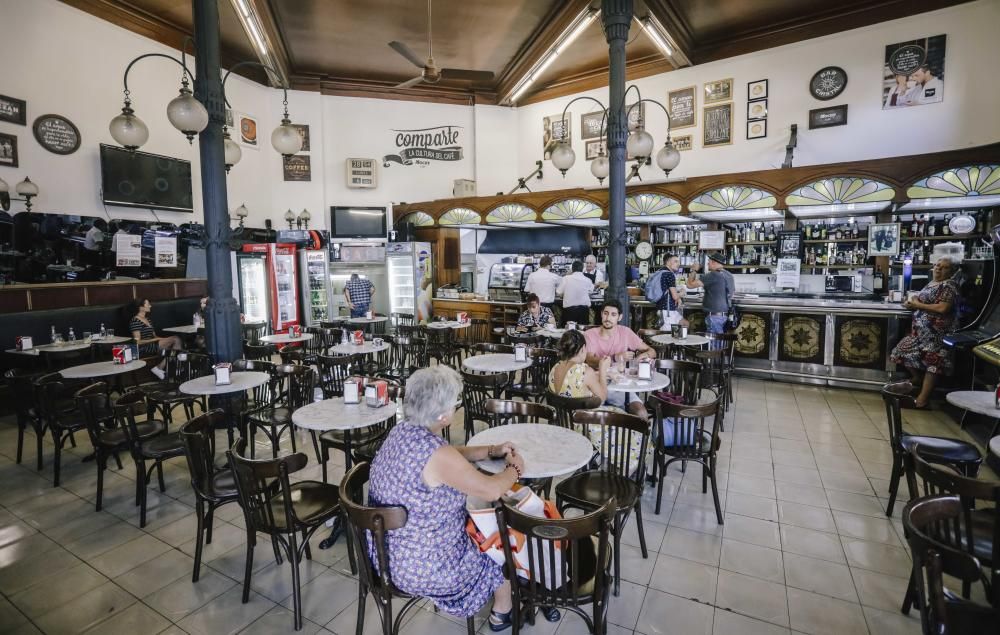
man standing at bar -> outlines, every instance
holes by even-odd
[[[525,294],[536,294],[542,306],[548,308],[551,312],[555,307],[555,299],[556,291],[563,278],[550,270],[552,260],[550,256],[546,255],[540,259],[539,268],[528,276],[524,290]]]
[[[594,288],[594,284],[583,272],[583,264],[579,261],[573,261],[571,274],[561,279],[556,292],[562,296],[562,324],[565,328],[567,322],[575,322],[579,324],[590,324],[590,306],[591,302],[590,295]]]
[[[597,288],[603,288],[607,286],[606,281],[606,276],[603,270],[599,269],[597,265],[597,258],[592,254],[585,257],[585,264],[584,275],[591,280]]]
[[[676,274],[679,269],[679,258],[673,254],[669,254],[666,259],[664,268],[659,278],[662,294],[656,305],[661,314],[662,328],[667,331],[672,325],[680,323],[682,318],[681,309],[681,298],[676,286]]]
[[[693,264],[686,283],[689,288],[704,287],[705,291],[702,305],[705,311],[707,331],[713,333],[724,333],[728,315],[732,307],[732,303],[735,292],[735,281],[732,275],[724,269],[724,257],[718,253],[713,253],[708,256],[708,272],[698,279],[697,274],[699,267],[698,263]]]
[[[344,295],[350,309],[350,316],[353,318],[365,317],[371,306],[371,303],[374,296],[375,288],[371,280],[360,278],[357,273],[352,273],[349,281],[345,284]]]

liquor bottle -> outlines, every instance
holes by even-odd
[[[772,224],[769,228],[767,238],[768,241],[774,241],[776,240],[776,236],[775,232],[774,227]]]
[[[926,224],[927,236],[931,237],[935,236],[936,232],[936,227],[939,222],[935,219],[933,220],[928,217],[928,221]]]
[[[942,224],[941,231],[942,235],[950,235],[951,232],[949,224],[950,223],[951,215],[946,214]]]
[[[56,344],[57,334],[56,329],[55,329],[54,325],[50,327],[50,342],[54,344],[55,342]]]
[[[821,222],[820,225],[820,239],[822,240],[826,240],[827,238],[827,228],[825,224]]]
[[[107,331],[103,322],[100,324],[100,328],[99,330],[101,338],[103,339],[107,337]]]
[[[804,237],[807,241],[812,239],[812,229],[811,225],[805,225],[804,228]]]
[[[917,216],[914,214],[912,218],[910,229],[910,235],[913,237],[918,237],[920,234],[919,229],[920,231],[920,226],[918,222]]]
[[[71,326],[69,329],[68,336],[68,340],[71,342],[75,342],[76,338],[74,330]]]
[[[843,238],[841,226],[839,225],[838,225],[835,230],[834,235],[835,233],[835,239],[839,241]]]
[[[873,291],[880,293],[884,290],[884,275],[882,271],[880,266],[876,268],[873,280]]]

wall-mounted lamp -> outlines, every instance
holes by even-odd
[[[298,228],[303,228],[308,229],[308,224],[311,219],[311,215],[307,209],[303,209],[296,219],[296,224]]]
[[[14,191],[25,200],[26,206],[26,211],[30,212],[32,207],[31,199],[39,194],[39,187],[26,176],[25,179],[17,184]]]
[[[293,224],[296,220],[296,216],[292,210],[288,209],[284,215],[284,218],[288,225],[289,230],[293,229]]]
[[[245,204],[241,204],[234,212],[234,214],[239,220],[239,227],[242,228],[244,227],[244,222],[249,213],[247,208],[246,208]]]

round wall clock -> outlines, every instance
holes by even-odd
[[[641,260],[649,260],[653,254],[653,246],[647,241],[641,241],[636,244],[634,248],[634,252],[637,258]]]
[[[842,68],[834,66],[829,66],[821,69],[814,74],[810,81],[809,86],[810,94],[815,98],[819,100],[829,100],[834,98],[841,94],[845,88],[848,80],[847,73]]]

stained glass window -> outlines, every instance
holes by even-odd
[[[935,198],[947,198],[971,196],[993,196],[1000,195],[1000,165],[991,164],[989,165],[975,165],[941,171],[917,182],[907,190],[907,196],[912,199]]]
[[[681,209],[680,203],[674,199],[666,196],[650,193],[644,193],[627,197],[625,203],[625,211],[626,217],[647,216],[657,216],[672,215],[680,213]]]
[[[747,210],[767,208],[772,208],[777,204],[777,200],[773,194],[760,189],[747,186],[726,186],[705,192],[694,199],[688,206],[690,212],[704,212],[726,210]]]
[[[396,222],[401,225],[407,223],[411,223],[416,227],[426,227],[434,225],[434,220],[430,215],[424,212],[417,211],[406,214]]]
[[[582,199],[566,199],[550,206],[543,211],[542,216],[542,220],[559,220],[582,219],[586,218],[593,219],[599,219],[602,214],[602,210],[600,206],[588,200]]]
[[[893,187],[887,184],[867,178],[849,177],[834,177],[820,180],[798,188],[786,197],[787,205],[806,206],[840,204],[850,204],[891,201],[895,194]]]
[[[444,213],[438,220],[438,224],[442,226],[471,225],[476,225],[481,224],[482,220],[480,216],[476,211],[466,208],[454,208]]]
[[[536,214],[531,208],[517,203],[506,203],[495,208],[486,215],[486,223],[495,223],[528,222],[536,220]]]

